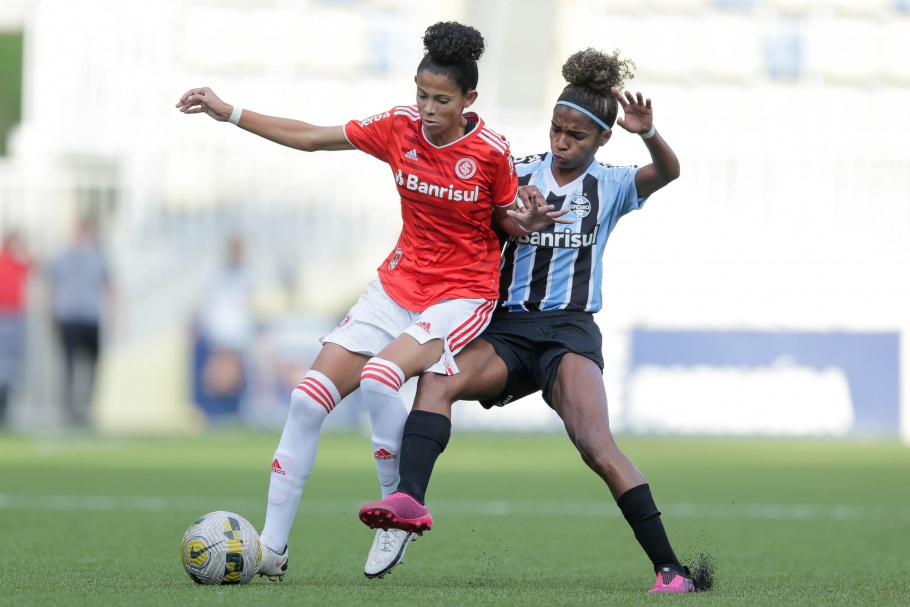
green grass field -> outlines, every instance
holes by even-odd
[[[672,602],[712,605],[909,605],[910,585],[906,555],[910,542],[910,449],[894,444],[751,440],[693,440],[620,437],[621,445],[648,477],[672,541],[683,560],[710,553],[716,564],[716,587],[709,592],[686,596],[648,596],[654,574],[603,484],[584,466],[567,440],[562,436],[456,435],[438,464],[428,497],[435,528],[409,547],[405,563],[383,580],[367,580],[361,572],[373,534],[356,517],[358,507],[378,494],[367,437],[326,434],[290,540],[290,570],[283,584],[260,578],[243,587],[200,587],[185,575],[179,557],[181,534],[199,514],[221,509],[239,512],[261,530],[271,457],[278,434],[232,430],[192,438],[0,437],[0,605],[265,605],[273,607],[288,605],[649,605]]]

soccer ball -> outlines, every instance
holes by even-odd
[[[182,543],[182,560],[185,570],[191,579],[197,583],[205,585],[246,584],[254,577],[262,558],[262,549],[257,531],[246,519],[235,513],[224,511],[216,511],[204,515],[195,520],[185,532]]]

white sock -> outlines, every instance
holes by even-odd
[[[314,467],[321,427],[326,417],[341,399],[333,383],[322,373],[310,370],[292,394],[287,420],[273,459],[269,488],[266,518],[261,537],[262,543],[275,552],[281,554],[287,542],[305,483]]]
[[[399,391],[405,380],[404,374],[395,363],[374,356],[366,364],[361,374],[361,392],[370,416],[372,428],[372,446],[376,463],[377,472],[382,489],[382,497],[385,498],[396,490],[399,480],[398,459],[401,445],[403,429],[408,413],[407,409],[402,400]]]

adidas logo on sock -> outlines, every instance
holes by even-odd
[[[418,160],[417,151],[416,149],[413,149],[405,154],[406,158],[416,161]]]
[[[380,448],[380,449],[374,452],[374,458],[377,460],[387,460],[396,459],[396,456],[388,451],[384,448]]]
[[[272,472],[278,474],[283,475],[287,474],[285,472],[280,465],[280,464],[277,458],[276,457],[273,461],[272,466]]]

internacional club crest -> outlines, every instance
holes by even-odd
[[[591,203],[584,195],[576,194],[569,199],[569,210],[578,218],[585,218],[591,211]]]
[[[395,249],[394,255],[390,261],[388,265],[388,270],[394,270],[399,263],[403,255],[403,250],[399,247]]]
[[[477,168],[475,163],[471,158],[465,157],[457,161],[455,165],[455,172],[458,177],[463,180],[468,180],[474,176]]]

